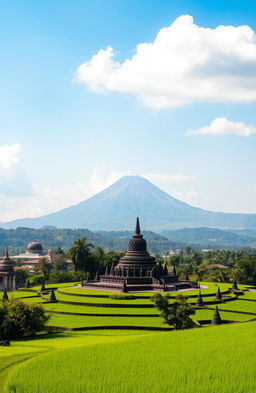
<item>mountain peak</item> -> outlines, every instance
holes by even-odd
[[[6,228],[14,228],[19,226],[37,228],[47,225],[52,225],[62,228],[88,228],[91,230],[122,230],[133,229],[135,219],[139,216],[143,229],[158,231],[166,229],[173,229],[189,227],[216,227],[224,229],[231,228],[256,228],[256,215],[251,214],[237,214],[219,213],[211,212],[191,206],[174,198],[156,186],[146,179],[138,175],[131,175],[123,177],[104,190],[88,199],[74,206],[69,207],[51,214],[36,218],[30,219],[22,219],[3,224],[1,225]]]

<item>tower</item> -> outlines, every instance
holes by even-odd
[[[8,249],[6,249],[5,257],[4,258],[0,263],[0,290],[3,290],[12,291],[16,290],[16,279],[14,269],[14,263],[9,257]]]

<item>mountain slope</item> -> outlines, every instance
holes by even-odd
[[[14,228],[20,226],[39,228],[45,225],[53,225],[57,227],[82,228],[88,228],[91,230],[117,230],[132,229],[137,215],[141,218],[142,227],[151,230],[158,231],[166,229],[204,226],[208,227],[231,228],[241,228],[252,229],[256,228],[256,215],[250,214],[241,214],[219,213],[211,212],[198,208],[193,207],[172,197],[145,179],[139,176],[125,176],[103,191],[88,199],[78,204],[51,214],[36,218],[15,220],[1,226],[5,228]]]
[[[251,233],[250,236],[245,234],[241,235],[230,231],[213,228],[208,228],[203,227],[199,228],[186,228],[175,230],[165,230],[161,232],[162,235],[167,237],[170,241],[179,242],[184,242],[194,244],[198,243],[203,246],[210,247],[217,245],[218,246],[255,246],[256,240],[256,233]]]

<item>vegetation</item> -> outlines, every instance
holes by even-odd
[[[155,304],[156,308],[160,311],[160,315],[163,319],[165,324],[172,326],[177,330],[186,329],[193,327],[193,321],[189,316],[195,314],[195,310],[192,307],[188,302],[186,297],[182,295],[178,295],[173,303],[170,304],[166,296],[162,296],[159,292],[152,297],[152,300]]]
[[[105,232],[97,233],[90,231],[87,229],[56,229],[58,228],[46,229],[20,228],[14,229],[6,229],[0,228],[0,255],[4,256],[5,248],[9,246],[10,255],[16,255],[25,250],[28,243],[33,239],[35,239],[43,245],[44,250],[53,249],[56,251],[61,248],[65,252],[70,248],[77,239],[85,237],[97,247],[101,247],[110,251],[119,250],[126,250],[128,241],[132,234],[132,231],[112,232]],[[148,249],[152,252],[158,253],[167,251],[174,248],[180,248],[184,247],[184,244],[170,241],[167,238],[150,231],[145,231],[144,234],[148,244]]]
[[[44,283],[48,277],[50,272],[52,269],[52,264],[50,260],[48,258],[44,257],[40,259],[36,267],[36,272],[42,274]]]
[[[76,270],[82,273],[85,279],[85,276],[86,272],[92,273],[93,269],[93,264],[91,256],[91,249],[94,247],[92,243],[88,243],[87,240],[87,236],[82,238],[75,241],[73,247],[71,247],[68,251],[67,255],[71,258]]]
[[[49,318],[46,314],[42,306],[33,304],[28,304],[24,302],[17,300],[13,300],[9,302],[7,300],[0,305],[0,339],[16,339],[24,337],[28,337],[37,333],[45,328],[45,325]]]

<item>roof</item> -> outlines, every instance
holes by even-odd
[[[209,269],[229,269],[229,267],[224,265],[218,264],[210,264],[206,267]]]
[[[21,264],[38,264],[40,260],[41,259],[32,259],[34,260],[22,261]]]

